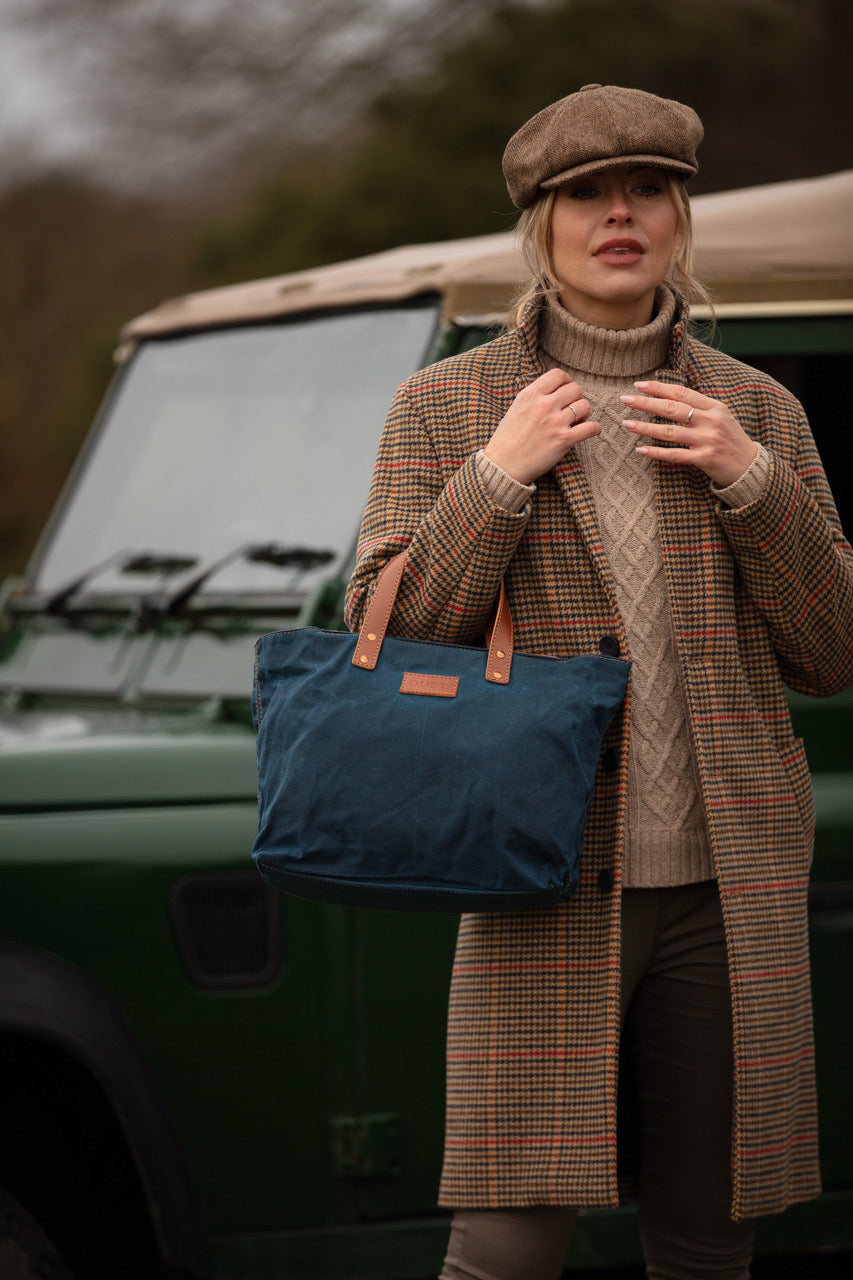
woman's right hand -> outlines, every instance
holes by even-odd
[[[518,482],[529,485],[556,465],[574,445],[601,432],[600,423],[588,419],[591,408],[579,385],[560,369],[550,369],[523,388],[500,423],[485,449],[486,455]]]

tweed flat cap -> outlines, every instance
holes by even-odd
[[[523,208],[533,203],[542,188],[556,187],[571,178],[620,165],[651,165],[691,176],[699,170],[695,154],[704,132],[699,116],[689,106],[636,89],[591,84],[543,109],[519,129],[508,142],[503,159],[503,170],[510,196],[517,207]]]

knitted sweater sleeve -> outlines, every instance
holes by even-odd
[[[719,518],[747,588],[768,624],[784,681],[795,691],[816,695],[832,695],[853,682],[853,551],[844,537],[829,486],[806,419],[798,405],[793,450],[778,451],[768,448],[768,476],[756,499],[746,505],[720,510]]]
[[[508,511],[496,500],[482,474],[466,428],[465,405],[433,393],[428,382],[409,380],[396,394],[383,430],[358,542],[357,560],[346,598],[346,623],[353,631],[361,624],[377,575],[389,558],[408,547],[408,559],[390,624],[393,632],[420,638],[461,642],[477,641],[481,637],[502,578],[531,515],[529,503],[519,511]]]

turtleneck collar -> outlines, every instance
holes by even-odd
[[[649,324],[636,328],[621,330],[604,329],[584,323],[567,311],[556,297],[548,297],[540,312],[539,343],[545,353],[560,365],[583,373],[615,377],[632,377],[664,365],[667,360],[672,327],[676,318],[677,298],[670,288],[662,284],[656,292],[654,317]]]

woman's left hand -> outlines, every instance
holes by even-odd
[[[637,452],[655,459],[678,465],[693,465],[705,473],[717,488],[724,488],[738,480],[750,466],[757,453],[757,447],[725,404],[682,385],[649,381],[634,383],[639,394],[621,396],[622,401],[631,409],[670,420],[662,423],[642,422],[630,419],[623,420],[623,426],[639,435],[669,441],[674,447],[667,448],[643,444],[637,446]]]

